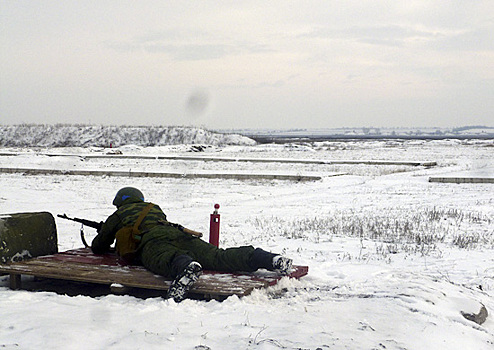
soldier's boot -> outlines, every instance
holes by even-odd
[[[273,258],[273,259],[272,263],[274,271],[278,272],[279,274],[286,275],[290,274],[291,271],[293,266],[293,262],[292,259],[279,255],[278,255]]]
[[[180,302],[185,299],[189,291],[195,283],[199,278],[202,273],[202,267],[199,263],[195,261],[191,261],[175,278],[172,282],[170,287],[167,293],[167,298],[173,298],[176,303]]]
[[[249,265],[254,269],[264,268],[271,271],[274,271],[280,274],[287,275],[289,274],[292,268],[293,263],[292,259],[290,259],[281,255],[268,252],[262,249],[258,248],[253,252],[249,262]]]

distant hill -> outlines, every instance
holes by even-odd
[[[372,139],[429,139],[433,140],[446,139],[494,139],[494,127],[484,126],[465,126],[454,128],[424,127],[406,127],[396,128],[388,127],[378,128],[372,127],[348,128],[292,129],[241,129],[219,130],[242,134],[251,138],[260,143],[268,143],[275,142],[279,143],[292,142],[309,142],[331,140]]]
[[[25,124],[21,125],[0,125],[0,146],[7,147],[103,147],[128,145],[147,146],[156,146],[186,144],[201,144],[217,146],[228,145],[252,145],[256,142],[249,138],[236,134],[217,133],[199,128],[189,127],[143,126],[106,126],[84,125],[72,125],[58,124],[54,125],[38,124]]]

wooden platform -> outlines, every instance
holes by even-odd
[[[14,262],[7,264],[0,264],[0,272],[10,274],[10,289],[21,289],[21,275],[28,275],[47,278],[109,285],[116,284],[124,286],[164,291],[168,290],[171,280],[155,275],[141,266],[127,265],[114,254],[94,255],[89,248],[81,248],[51,255],[39,257],[20,262]],[[190,292],[206,299],[223,299],[231,295],[244,296],[249,294],[255,289],[274,285],[283,277],[275,273],[264,270],[260,270],[254,273],[224,273],[205,270]],[[294,266],[294,271],[287,277],[298,278],[308,274],[308,266]]]

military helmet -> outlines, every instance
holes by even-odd
[[[144,201],[144,196],[141,191],[136,188],[132,187],[124,187],[119,190],[116,195],[113,201],[113,206],[114,204],[117,208],[121,206],[126,199],[131,197],[137,199]]]

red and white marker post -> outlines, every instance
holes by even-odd
[[[214,207],[215,210],[213,212],[210,216],[210,226],[209,243],[219,247],[219,235],[220,219],[220,215],[218,212],[219,207],[220,209],[220,204],[215,204]]]

